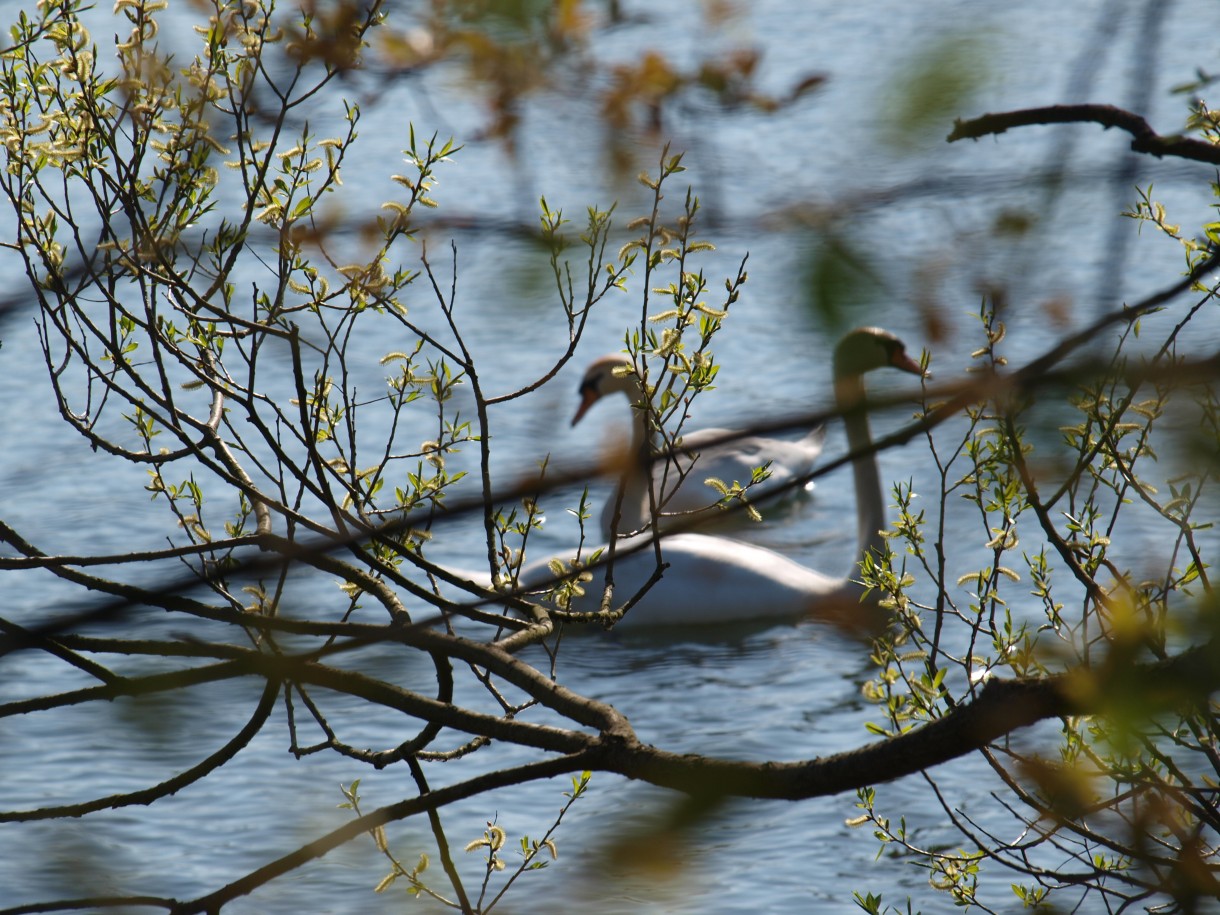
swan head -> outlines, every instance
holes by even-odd
[[[892,333],[877,327],[863,327],[851,331],[843,337],[836,347],[834,354],[834,372],[836,380],[857,377],[873,370],[886,367],[892,367],[924,378],[927,374],[918,363],[907,354],[905,344]]]
[[[575,426],[598,400],[608,395],[619,392],[623,393],[633,400],[640,399],[640,384],[632,369],[632,361],[625,354],[611,354],[599,358],[590,364],[581,381],[578,390],[580,403],[571,421],[571,425]]]

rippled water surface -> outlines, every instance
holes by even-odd
[[[720,424],[828,405],[829,341],[803,305],[802,271],[809,242],[781,213],[796,203],[847,206],[844,234],[872,257],[877,286],[864,317],[932,350],[937,377],[954,378],[977,342],[965,332],[931,344],[913,299],[927,265],[940,265],[939,309],[967,328],[984,278],[1005,282],[1014,297],[1010,351],[1019,360],[1050,342],[1041,302],[1065,297],[1071,324],[1166,284],[1179,270],[1177,250],[1115,215],[1132,202],[1131,184],[1151,181],[1187,227],[1202,220],[1208,201],[1191,198],[1209,177],[1205,169],[1147,162],[1126,173],[1125,137],[1093,127],[1021,130],[979,143],[891,145],[881,127],[906,61],[945,36],[973,36],[987,52],[969,114],[1068,101],[1145,102],[1154,127],[1171,132],[1183,118],[1182,100],[1166,90],[1214,64],[1215,30],[1198,28],[1198,9],[1165,3],[1152,79],[1137,72],[1147,33],[1141,3],[1009,3],[991,15],[966,2],[838,4],[773,1],[743,7],[732,36],[764,48],[764,82],[778,91],[812,70],[832,76],[824,90],[775,119],[748,113],[674,118],[674,147],[688,150],[689,180],[705,200],[706,234],[719,245],[705,266],[712,277],[729,275],[748,251],[750,280],[720,342],[721,382],[695,425]],[[925,872],[878,852],[869,832],[848,829],[854,795],[798,803],[737,801],[712,814],[684,839],[666,843],[651,828],[677,800],[667,792],[599,773],[558,834],[560,858],[550,870],[526,876],[504,904],[507,912],[739,912],[850,911],[852,890],[884,892],[887,902],[930,899]],[[190,896],[217,888],[347,820],[338,787],[360,777],[368,810],[416,793],[405,771],[374,772],[334,755],[290,757],[282,705],[249,747],[212,776],[154,805],[93,814],[78,821],[0,825],[0,901],[15,904],[85,891]],[[860,695],[870,669],[863,647],[813,623],[686,637],[586,637],[567,643],[557,670],[565,685],[623,710],[643,738],[664,748],[733,758],[797,760],[849,749],[871,740],[863,725],[875,716]],[[48,552],[154,549],[175,533],[162,507],[148,502],[144,472],[97,456],[58,419],[47,391],[33,322],[20,313],[0,326],[0,517]],[[201,687],[174,701],[123,701],[0,720],[0,810],[68,803],[153,785],[220,748],[259,698],[252,681]],[[519,159],[514,164],[496,144],[472,142],[443,173],[437,196],[448,212],[492,224],[532,222],[537,194],[574,212],[621,197],[624,219],[637,214],[641,200],[631,187],[609,179],[596,116],[557,99],[529,110]],[[547,365],[565,342],[545,279],[519,236],[458,229],[459,313],[492,391]],[[575,431],[567,426],[583,360],[617,348],[639,305],[624,298],[596,316],[576,361],[555,383],[497,414],[496,466],[526,466],[548,449],[564,460],[588,456],[627,415],[619,405],[603,404]],[[393,912],[430,906],[371,891],[387,868],[367,839],[335,852],[224,911]],[[366,163],[347,180],[373,211],[379,204],[377,177],[398,169],[408,114],[419,130],[463,137],[482,115],[453,85],[439,85],[426,104],[415,88],[395,86],[365,106]],[[855,509],[847,477],[835,477],[752,533],[753,538],[820,568],[845,570],[854,549]],[[561,778],[480,797],[451,807],[445,821],[457,853],[493,819],[514,836],[542,837],[570,786]],[[999,209],[1039,208],[1047,198],[1028,176],[1063,165],[1073,177],[1034,242],[999,245],[987,224]],[[612,60],[652,44],[692,54],[703,38],[678,14],[620,28],[596,51]],[[88,679],[28,654],[0,661],[0,702],[87,685]],[[50,576],[6,574],[0,582],[7,613],[33,620],[73,605],[80,595]],[[384,748],[411,736],[414,723],[332,696],[327,710],[352,744]],[[955,842],[935,801],[914,779],[879,787],[879,797],[905,814],[920,845]],[[1013,824],[985,812],[992,783],[979,760],[964,760],[937,771],[953,802],[1007,835]],[[347,661],[393,682],[427,689],[432,674],[383,649]],[[883,480],[932,481],[926,451],[883,454]],[[388,829],[392,848],[405,863],[434,848],[424,822],[404,822]],[[383,384],[378,360],[393,343],[372,335],[355,341],[352,362],[366,366],[369,392]],[[477,565],[479,531],[456,527],[438,550],[455,565]],[[633,831],[652,836],[635,850],[657,866],[651,875],[610,850]],[[538,545],[566,547],[574,529],[556,509]],[[525,750],[503,747],[472,766],[505,767],[532,758]],[[151,614],[137,623],[149,636],[164,635],[185,624]],[[332,596],[304,582],[296,593],[304,610]],[[429,768],[435,786],[469,775],[470,769]],[[0,260],[6,288],[23,282],[10,256]],[[1117,237],[1126,251],[1118,277],[1111,259]],[[910,415],[899,412],[875,420],[883,431]],[[832,429],[826,453],[843,451],[842,434]],[[476,855],[460,862],[476,885]]]

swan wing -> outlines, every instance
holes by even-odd
[[[735,483],[745,484],[751,479],[754,469],[766,465],[770,475],[755,491],[760,494],[778,488],[810,473],[823,450],[826,429],[820,426],[808,435],[796,441],[758,436],[748,436],[728,443],[721,440],[732,434],[731,430],[717,428],[701,430],[683,438],[684,449],[698,455],[694,461],[684,456],[677,456],[678,467],[689,473],[682,483],[665,502],[664,510],[670,513],[693,512],[706,508],[718,499],[718,491],[704,483],[709,478],[716,478],[728,485]],[[652,466],[655,485],[660,486],[667,469],[663,461]],[[667,488],[672,490],[677,471],[669,466]],[[717,445],[704,445],[718,440],[723,442]]]

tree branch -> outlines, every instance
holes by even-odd
[[[1212,640],[1166,660],[1146,665],[1117,664],[1084,672],[1072,672],[1046,678],[990,681],[973,702],[957,707],[942,718],[896,736],[835,755],[791,763],[755,763],[719,760],[670,753],[626,740],[617,747],[603,741],[591,766],[688,793],[795,800],[830,795],[904,777],[969,754],[1019,729],[1047,719],[1105,712],[1112,687],[1121,683],[1123,696],[1135,689],[1148,701],[1163,706],[1203,698],[1220,687],[1220,641]]]
[[[183,788],[204,778],[235,756],[248,745],[269,717],[274,706],[279,684],[269,679],[265,686],[263,694],[252,716],[243,728],[221,748],[194,766],[163,782],[143,790],[98,798],[83,803],[53,807],[42,807],[28,811],[0,811],[0,822],[10,822],[82,816],[93,811],[135,805],[149,805],[163,797],[174,794]]]
[[[427,811],[440,809],[459,800],[504,787],[514,787],[532,781],[587,769],[586,754],[577,753],[477,776],[457,785],[433,790],[425,794],[374,810],[250,873],[211,894],[179,904],[172,909],[173,915],[188,915],[205,912],[219,912],[225,904],[250,892],[380,826]]]
[[[1131,112],[1107,104],[1078,104],[1049,106],[1001,113],[989,113],[973,119],[955,119],[953,131],[946,138],[950,143],[965,139],[978,139],[984,136],[1003,133],[1010,129],[1024,126],[1090,122],[1100,124],[1104,129],[1118,128],[1132,135],[1131,149],[1136,152],[1150,154],[1158,158],[1171,156],[1220,166],[1220,148],[1201,140],[1175,135],[1163,136],[1156,133],[1144,118]]]

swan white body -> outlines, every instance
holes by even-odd
[[[681,533],[664,537],[661,543],[662,560],[669,565],[663,575],[623,617],[614,628],[665,627],[787,619],[794,620],[810,616],[847,621],[864,614],[859,603],[862,590],[856,583],[822,574],[772,550],[734,539],[697,533]],[[613,564],[616,603],[623,603],[646,584],[657,566],[651,546],[616,558]],[[599,572],[584,586],[586,594],[574,600],[570,609],[581,612],[596,611],[601,601],[604,576]],[[528,566],[519,578],[523,590],[540,587],[554,580],[547,559]],[[618,548],[630,547],[639,537],[621,540]]]
[[[733,430],[715,427],[682,435],[681,448],[668,459],[651,462],[651,480],[637,462],[648,436],[644,414],[636,405],[644,398],[637,376],[622,371],[631,365],[626,356],[616,354],[599,358],[590,365],[580,385],[581,403],[573,419],[574,426],[595,402],[610,394],[623,393],[632,404],[632,438],[628,454],[631,461],[622,482],[622,501],[617,490],[609,496],[600,518],[602,535],[610,537],[612,530],[622,535],[645,527],[651,518],[654,499],[661,523],[690,520],[690,516],[697,513],[710,520],[746,520],[743,512],[718,518],[719,510],[713,507],[718,498],[718,492],[704,482],[713,477],[729,485],[750,483],[755,468],[767,465],[769,477],[749,490],[755,499],[810,473],[823,449],[825,430],[821,425],[797,441],[752,435],[733,439]]]
[[[858,408],[864,397],[862,374],[885,365],[923,376],[922,368],[907,356],[903,344],[892,335],[872,327],[850,332],[835,350],[835,394],[846,424],[856,490],[859,549],[847,576],[830,576],[809,568],[772,550],[723,537],[694,533],[675,534],[661,539],[662,561],[668,565],[659,579],[615,626],[682,626],[817,617],[851,628],[869,630],[877,627],[877,609],[860,603],[864,588],[853,580],[862,556],[883,546],[884,510],[880,482],[865,413]],[[612,567],[616,605],[621,605],[645,585],[658,566],[651,547],[617,556]],[[599,609],[604,576],[599,570],[584,587],[586,593],[573,603],[572,609],[587,612]],[[539,589],[552,580],[548,559],[528,566],[519,579],[523,590]],[[639,542],[638,537],[619,541],[619,551]],[[564,563],[571,555],[552,557]]]

